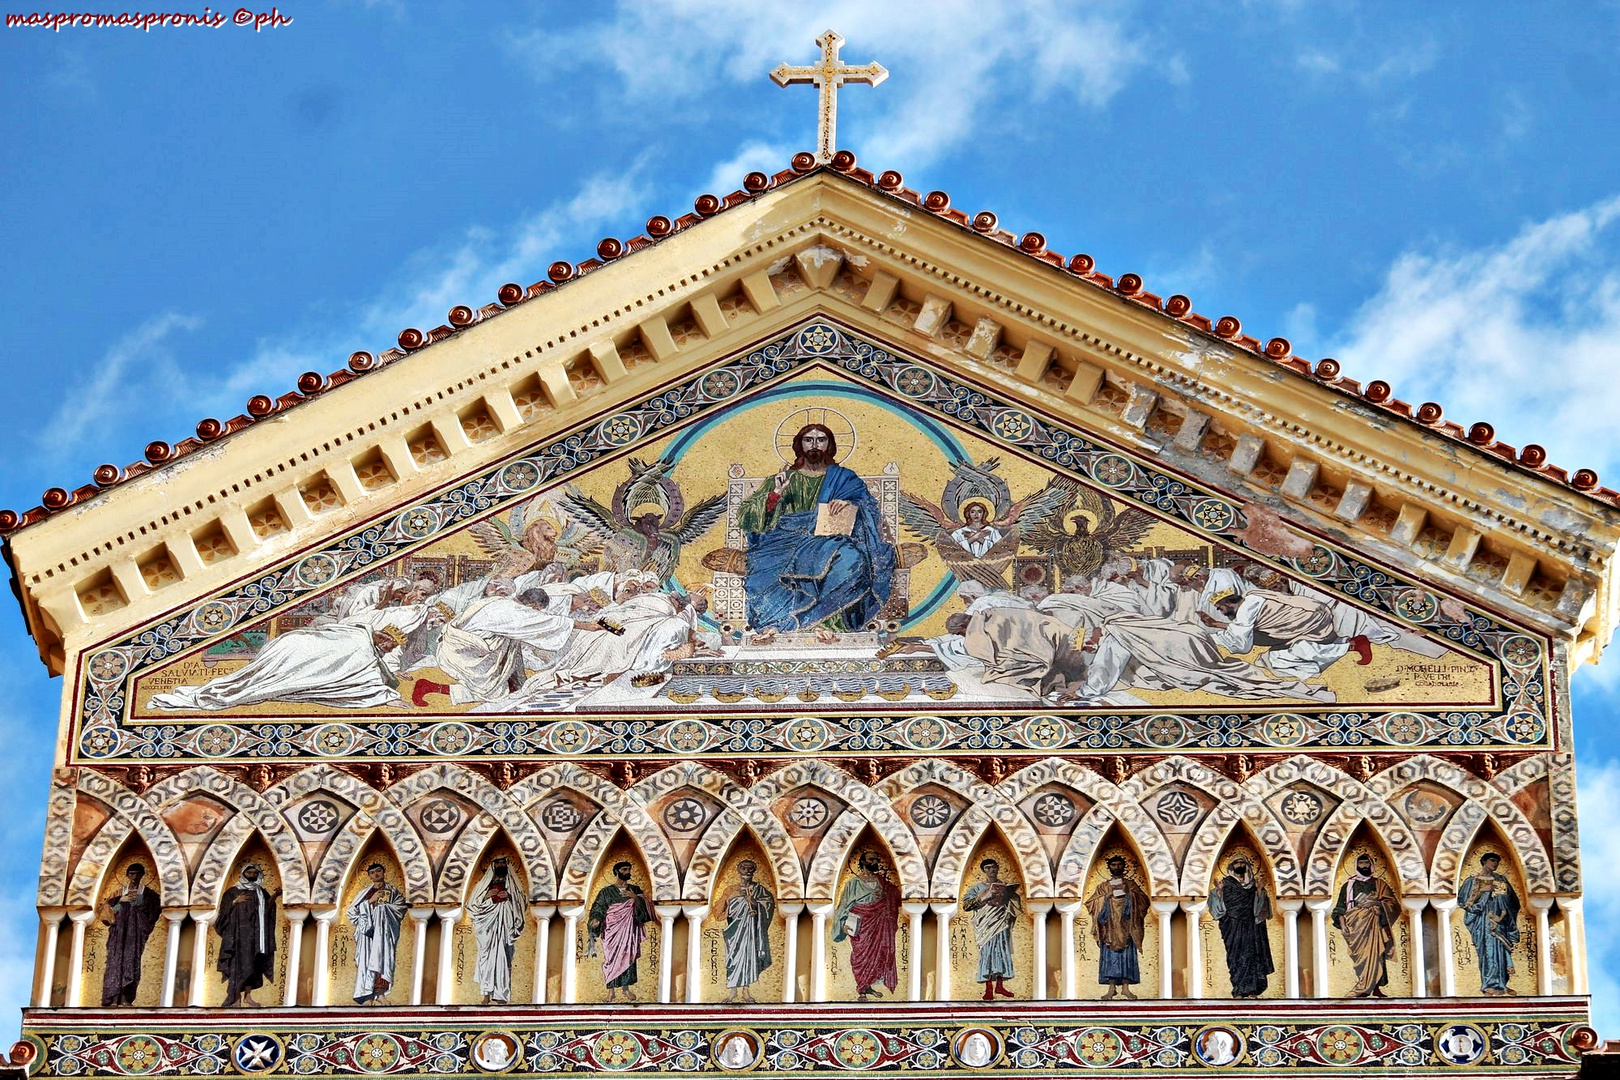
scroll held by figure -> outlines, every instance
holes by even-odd
[[[121,890],[105,899],[103,920],[107,926],[106,963],[101,1002],[105,1006],[135,1005],[140,983],[144,950],[152,931],[161,915],[161,900],[159,894],[143,882],[147,868],[139,861],[130,864],[125,873],[126,880]]]
[[[213,926],[221,941],[215,966],[226,986],[225,1006],[268,1004],[255,999],[252,993],[274,980],[278,930],[277,910],[279,893],[265,888],[261,866],[250,861],[242,867],[237,883],[225,891]]]
[[[408,906],[404,893],[387,880],[385,865],[374,861],[366,869],[367,880],[360,893],[346,911],[354,933],[356,974],[353,995],[356,1004],[386,1004],[394,983],[398,946]]]

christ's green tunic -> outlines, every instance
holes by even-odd
[[[774,507],[766,508],[774,485],[769,481],[741,504],[738,513],[738,523],[745,532],[766,532],[773,528],[782,515],[814,510],[818,503],[819,495],[826,473],[814,474],[799,470],[791,470],[783,494]]]

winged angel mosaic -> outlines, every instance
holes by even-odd
[[[269,716],[312,711],[386,709],[502,714],[633,711],[836,710],[1048,707],[1100,708],[1373,701],[1399,686],[1403,703],[1428,695],[1438,704],[1487,703],[1490,666],[1277,570],[1270,562],[1208,538],[966,430],[949,429],[879,395],[811,381],[747,403],[585,470],[185,659],[135,694],[143,717],[231,710]]]

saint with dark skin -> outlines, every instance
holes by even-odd
[[[253,992],[273,980],[278,923],[276,910],[279,893],[264,888],[260,866],[249,862],[243,868],[238,883],[224,892],[214,927],[221,940],[216,966],[227,988],[224,1007],[240,1005],[256,1006],[264,1004],[254,999]]]
[[[124,888],[103,900],[106,911],[103,920],[108,927],[106,968],[103,983],[102,1006],[134,1005],[141,977],[141,963],[147,941],[161,914],[161,901],[157,892],[144,884],[145,866],[137,862],[128,866]]]

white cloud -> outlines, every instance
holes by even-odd
[[[1381,290],[1354,315],[1334,351],[1353,378],[1385,378],[1407,402],[1439,401],[1456,422],[1492,421],[1502,439],[1517,446],[1534,441],[1547,447],[1553,461],[1568,468],[1594,467],[1610,481],[1620,481],[1620,446],[1611,438],[1615,371],[1620,369],[1620,240],[1611,227],[1620,217],[1620,196],[1527,226],[1502,245],[1462,251],[1408,252],[1394,261]]]
[[[1578,768],[1578,805],[1588,961],[1592,998],[1592,1020],[1597,1030],[1606,1038],[1620,1037],[1620,760],[1581,764]]]
[[[1068,96],[1086,107],[1103,108],[1137,73],[1154,66],[1171,82],[1186,81],[1185,61],[1175,55],[1161,61],[1142,32],[1131,27],[1126,7],[1113,4],[1088,5],[1083,11],[1055,2],[987,6],[970,0],[936,0],[921,19],[915,6],[847,0],[820,3],[737,5],[726,0],[653,0],[617,6],[604,21],[559,34],[543,27],[513,39],[513,51],[549,74],[559,63],[613,68],[630,99],[680,100],[713,93],[716,78],[738,83],[761,83],[778,63],[807,64],[816,58],[815,38],[832,26],[847,39],[842,58],[849,63],[881,62],[892,74],[877,91],[857,86],[842,91],[841,145],[852,145],[851,126],[860,128],[862,155],[886,167],[916,166],[973,137],[994,94],[1008,92],[1024,99]],[[807,119],[813,114],[813,87],[794,87],[785,92],[805,97],[799,112]],[[813,145],[808,122],[797,144]]]
[[[1369,91],[1375,91],[1409,81],[1431,70],[1441,56],[1438,45],[1432,38],[1416,41],[1383,41],[1361,40],[1342,45],[1338,49],[1306,48],[1294,57],[1295,67],[1308,75],[1324,79],[1342,77]]]

